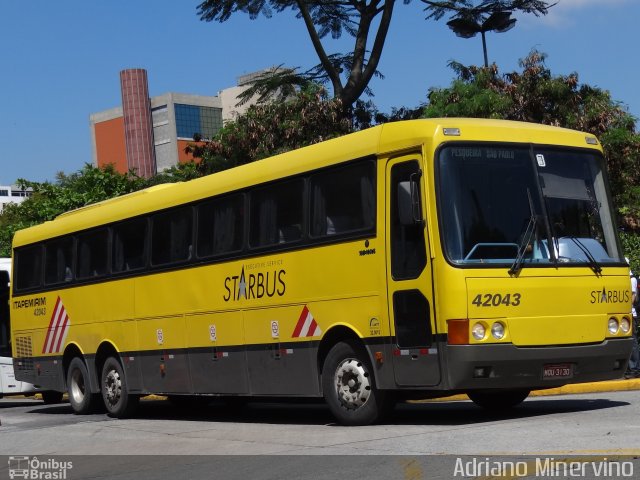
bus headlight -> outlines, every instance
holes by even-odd
[[[472,332],[471,332],[474,339],[479,341],[484,339],[486,334],[486,330],[485,326],[481,323],[475,323],[472,328]]]
[[[611,317],[608,322],[608,328],[609,332],[613,335],[617,334],[619,328],[619,324],[617,319],[613,317]]]
[[[500,322],[494,322],[491,328],[491,331],[492,335],[495,339],[500,340],[504,338],[505,332],[505,326]]]
[[[629,332],[631,328],[631,323],[628,317],[623,317],[620,322],[620,327],[621,331],[625,334],[629,333]]]

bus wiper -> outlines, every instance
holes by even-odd
[[[602,269],[587,247],[575,236],[566,236],[571,240],[572,240],[585,255],[587,257],[589,266],[593,270],[596,275],[601,275]]]
[[[528,188],[527,192],[530,209],[530,218],[518,248],[517,255],[512,265],[508,271],[509,275],[517,275],[522,268],[524,261],[524,256],[534,234],[537,226],[537,217],[534,209],[530,191]]]

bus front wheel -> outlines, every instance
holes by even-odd
[[[103,366],[101,380],[101,387],[102,397],[108,414],[117,418],[125,418],[131,416],[137,407],[140,396],[129,394],[123,369],[119,360],[113,357],[108,357]]]
[[[511,408],[516,406],[523,402],[528,396],[531,390],[497,390],[493,391],[470,391],[466,393],[472,401],[477,405],[491,411],[498,411]]]
[[[367,425],[375,422],[387,410],[386,406],[390,398],[387,393],[376,388],[375,381],[370,363],[364,350],[346,342],[339,342],[329,352],[323,365],[322,374],[322,383],[324,398],[332,413],[341,424],[348,425]]]
[[[69,400],[75,414],[83,415],[91,413],[98,408],[100,399],[99,395],[91,393],[87,367],[81,358],[75,357],[70,362],[67,374],[67,384]]]

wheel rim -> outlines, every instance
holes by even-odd
[[[111,406],[117,405],[122,395],[122,383],[121,378],[119,374],[115,369],[110,369],[105,378],[104,383],[105,390],[104,388],[106,402]]]
[[[75,404],[80,404],[83,402],[85,395],[85,384],[84,377],[79,369],[75,369],[72,374],[71,378],[71,382],[70,395]]]
[[[338,397],[343,406],[349,409],[354,410],[363,406],[367,401],[371,394],[371,385],[368,373],[363,363],[356,359],[350,358],[342,361],[338,366],[335,373],[335,381]]]

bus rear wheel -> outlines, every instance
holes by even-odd
[[[69,400],[75,414],[83,415],[91,413],[99,407],[100,398],[99,394],[94,394],[91,392],[87,367],[81,358],[76,357],[71,360],[67,373],[67,384]]]
[[[376,387],[372,369],[366,353],[363,349],[346,342],[339,342],[329,352],[325,360],[322,371],[322,383],[324,398],[334,416],[341,424],[350,426],[371,424],[378,420],[387,410],[387,404],[390,399],[386,392],[378,390]]]
[[[522,403],[527,398],[531,391],[526,389],[524,390],[519,389],[517,390],[506,390],[484,391],[471,391],[466,393],[472,401],[477,405],[491,411],[498,411],[512,408]]]
[[[108,414],[117,418],[125,418],[131,416],[137,407],[139,402],[139,395],[129,394],[123,369],[119,360],[113,357],[108,357],[103,366],[101,378],[101,387],[102,397]]]

